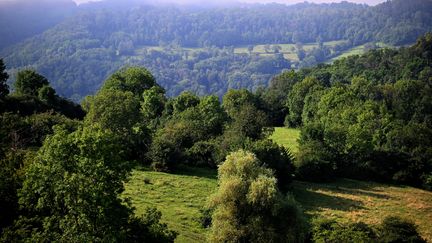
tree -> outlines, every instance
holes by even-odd
[[[271,170],[260,166],[258,159],[251,153],[240,150],[227,156],[226,160],[218,169],[219,190],[210,198],[210,207],[214,210],[212,216],[212,226],[209,238],[209,242],[302,242],[305,238],[305,223],[300,211],[290,196],[284,197],[278,190],[276,184],[276,180]]]
[[[242,106],[247,105],[251,105],[255,106],[256,102],[254,95],[249,91],[245,89],[237,90],[232,89],[227,91],[223,97],[223,100],[222,105],[225,110],[230,117],[234,118],[240,110]]]
[[[140,106],[139,97],[135,96],[132,92],[117,90],[106,90],[101,92],[100,92],[95,96],[87,100],[89,109],[84,121],[84,126],[90,126],[97,124],[102,128],[110,131],[118,135],[123,139],[123,143],[128,145],[128,159],[133,159],[143,161],[150,143],[150,139],[149,130],[143,122],[142,116],[140,112]]]
[[[147,121],[149,121],[161,116],[163,111],[165,107],[166,100],[167,100],[164,93],[164,90],[159,87],[156,86],[144,91],[142,95],[141,110],[141,111],[144,117]]]
[[[147,69],[139,67],[131,67],[127,68],[124,68],[118,71],[109,77],[105,82],[100,91],[110,90],[114,90],[127,91],[132,92],[136,96],[142,97],[141,96],[145,90],[149,89],[154,86],[158,86],[153,76]]]
[[[306,97],[310,92],[318,89],[322,89],[320,82],[316,78],[312,77],[308,77],[301,81],[295,84],[292,89],[288,96],[286,103],[287,107],[289,111],[288,117],[287,115],[286,120],[287,125],[294,127],[301,125],[302,119],[302,115]]]
[[[15,84],[15,92],[20,95],[24,95],[37,96],[40,89],[45,86],[49,84],[48,80],[43,76],[37,73],[36,71],[27,69],[28,70],[23,70],[18,72]]]
[[[174,99],[173,104],[174,114],[178,114],[184,111],[189,108],[194,107],[200,103],[199,97],[198,97],[192,93],[187,91],[182,93]]]
[[[112,90],[105,90],[107,91],[100,92],[95,96],[90,99],[88,112],[85,118],[85,122],[90,125],[97,123],[104,129],[108,129],[116,133],[125,135],[133,133],[133,129],[140,121],[140,104],[137,98],[130,91]]]
[[[268,128],[269,123],[267,115],[263,111],[258,109],[252,105],[248,104],[239,108],[239,110],[229,127],[230,130],[236,132],[237,136],[248,137],[252,139],[258,139],[262,138],[266,135],[268,135],[268,132],[272,131],[272,128]]]
[[[272,169],[277,180],[278,188],[282,191],[287,191],[289,185],[292,180],[295,170],[293,162],[294,160],[289,150],[277,144],[271,140],[267,139],[263,139],[247,144],[246,145],[246,150],[253,152],[262,164],[261,165],[266,167]]]
[[[6,83],[9,77],[9,76],[5,70],[6,70],[6,67],[3,61],[3,59],[0,59],[0,100],[9,94],[9,89],[7,83]]]
[[[38,97],[39,99],[47,104],[54,104],[55,101],[57,97],[56,92],[53,88],[47,85],[41,87],[38,92]]]

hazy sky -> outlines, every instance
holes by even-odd
[[[239,2],[256,3],[268,3],[275,2],[288,4],[292,4],[306,1],[304,0],[238,0]],[[159,2],[170,2],[182,4],[193,3],[200,3],[204,4],[210,2],[207,0],[159,0]],[[350,2],[361,3],[365,3],[371,5],[375,5],[382,2],[384,2],[387,0],[347,0]],[[340,2],[343,0],[308,0],[308,2],[321,3],[336,2]],[[90,0],[74,0],[75,2],[80,3],[88,2]],[[223,1],[217,1],[220,2],[230,2],[226,0],[221,0]]]

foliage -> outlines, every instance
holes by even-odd
[[[90,99],[88,109],[88,113],[84,121],[88,124],[99,124],[101,128],[110,130],[120,135],[127,135],[133,133],[133,128],[140,120],[140,107],[139,100],[130,91],[108,90],[99,93]]]
[[[259,140],[246,145],[246,150],[253,152],[256,156],[258,160],[262,163],[261,165],[273,170],[274,171],[274,175],[277,181],[278,188],[282,191],[286,191],[291,181],[294,174],[295,170],[293,162],[294,160],[289,150],[277,144],[272,141],[267,139],[262,139],[264,140]]]
[[[342,225],[333,220],[327,219],[315,219],[312,223],[312,238],[313,242],[329,242],[327,243],[335,242],[362,242],[364,243],[377,241],[376,235],[373,229],[367,225],[361,222],[357,223],[353,223],[346,225]]]
[[[15,84],[14,82],[15,88],[15,92],[20,95],[24,95],[37,96],[38,93],[41,88],[49,84],[48,80],[43,76],[37,73],[33,70],[22,70],[17,73],[17,76]]]
[[[118,196],[123,190],[123,182],[128,174],[129,168],[128,164],[123,161],[124,147],[119,145],[119,139],[115,134],[97,127],[80,129],[72,133],[68,132],[61,127],[57,127],[54,135],[48,138],[39,152],[35,162],[28,168],[22,188],[19,192],[19,202],[22,209],[28,213],[19,218],[5,235],[7,240],[28,239],[36,240],[95,241],[129,240],[140,239],[146,234],[159,238],[158,236],[173,240],[175,236],[172,232],[166,230],[166,225],[159,225],[159,217],[152,216],[144,220],[133,219],[131,208]],[[141,230],[147,227],[147,231]]]
[[[271,170],[260,166],[258,160],[253,154],[240,150],[227,156],[226,160],[218,169],[219,189],[211,198],[211,206],[214,210],[212,217],[212,226],[209,238],[210,242],[219,242],[223,241],[234,242],[262,242],[285,241],[302,241],[304,238],[304,222],[300,212],[292,199],[284,196],[279,192],[276,185],[276,181]]]
[[[159,87],[155,86],[153,86],[153,87],[149,89],[144,91],[142,95],[141,110],[142,115],[143,113],[144,119],[148,122],[150,122],[156,119],[161,116],[164,110],[167,100],[164,94],[164,90]]]
[[[403,220],[401,217],[390,216],[385,218],[379,226],[375,228],[372,228],[362,222],[346,224],[340,224],[333,220],[320,218],[312,221],[312,238],[314,242],[420,242],[426,242],[418,233],[416,225],[409,221]]]
[[[335,176],[341,176],[362,179],[370,179],[408,184],[419,186],[428,187],[428,175],[432,169],[430,154],[432,128],[430,102],[432,93],[429,80],[422,75],[430,69],[428,55],[430,51],[431,33],[423,37],[413,47],[397,50],[371,51],[364,55],[336,61],[333,65],[324,65],[302,70],[306,78],[294,85],[287,98],[287,107],[290,111],[286,118],[290,125],[303,124],[297,165],[300,178],[311,180],[331,179]]]
[[[129,68],[124,68],[116,72],[109,77],[104,83],[100,90],[103,92],[107,90],[114,90],[126,92],[130,92],[136,96],[142,96],[143,92],[157,85],[153,76],[147,69],[139,67],[127,67]]]

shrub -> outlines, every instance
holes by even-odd
[[[321,218],[313,220],[312,225],[312,240],[315,242],[336,243],[343,242],[354,242],[358,243],[362,242],[367,243],[376,241],[376,235],[372,228],[362,222],[345,225],[339,224],[334,220]]]

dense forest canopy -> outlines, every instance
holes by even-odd
[[[170,96],[177,95],[185,89],[201,95],[208,94],[216,94],[221,97],[229,88],[246,88],[253,90],[267,85],[271,77],[285,69],[311,66],[328,60],[355,46],[369,44],[368,48],[375,48],[377,43],[399,46],[413,43],[418,36],[432,30],[432,2],[428,0],[405,1],[393,0],[373,7],[349,3],[319,4],[305,3],[289,6],[279,4],[253,5],[244,4],[227,7],[216,7],[206,8],[200,7],[152,6],[139,1],[108,1],[82,5],[77,13],[42,34],[2,50],[0,55],[5,57],[13,81],[15,71],[20,68],[31,66],[50,79],[53,85],[60,94],[79,102],[85,95],[94,93],[109,74],[125,65],[147,66]],[[257,48],[259,44],[265,45],[263,53],[257,56]],[[308,48],[305,43],[316,43],[316,47]],[[293,44],[286,48],[277,44]],[[241,53],[236,47],[246,48]],[[338,41],[331,44],[325,44],[331,41]]]

